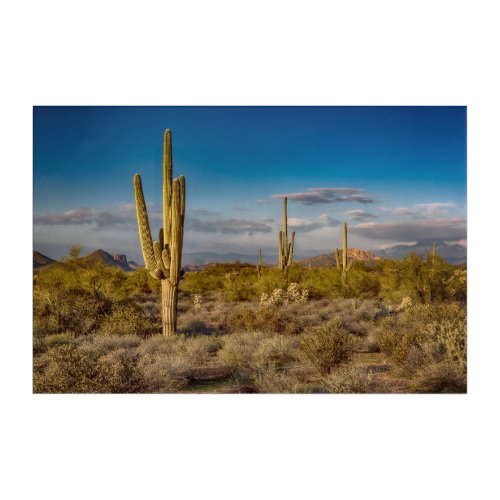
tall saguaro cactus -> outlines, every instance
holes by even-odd
[[[262,249],[259,249],[259,258],[257,266],[256,265],[257,269],[258,278],[260,278],[262,274],[263,261],[262,256]]]
[[[295,231],[292,232],[291,240],[292,241],[288,242],[287,212],[287,197],[284,197],[283,226],[283,231],[279,231],[278,236],[279,264],[280,270],[287,272],[288,268],[292,263],[294,246]]]
[[[344,221],[343,230],[343,245],[342,258],[342,262],[341,262],[338,248],[335,249],[335,255],[337,267],[339,269],[342,271],[342,279],[344,286],[345,284],[348,271],[351,269],[353,263],[352,259],[348,265],[347,262],[347,225]]]
[[[163,178],[163,227],[160,231],[158,241],[152,241],[146,205],[143,193],[140,175],[136,174],[134,178],[134,189],[139,233],[142,251],[146,267],[150,274],[161,281],[161,300],[162,332],[165,337],[171,336],[176,332],[177,320],[177,306],[178,288],[181,269],[181,264],[185,209],[185,179],[183,175],[172,181],[172,144],[171,131],[167,129],[164,135]]]

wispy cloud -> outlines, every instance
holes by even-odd
[[[352,210],[344,212],[350,219],[358,221],[364,221],[370,219],[377,218],[377,216],[371,213],[361,209],[357,209],[359,210]]]
[[[296,200],[301,202],[305,205],[350,202],[355,202],[364,204],[373,203],[374,199],[367,195],[366,191],[362,189],[350,188],[340,188],[309,188],[302,192],[283,194],[278,194],[272,195],[272,198],[282,198],[286,196],[289,200]]]
[[[190,231],[211,233],[234,234],[247,234],[251,235],[255,233],[271,233],[272,227],[263,222],[240,219],[216,219],[202,220],[190,217],[186,219],[186,229]]]
[[[353,234],[359,235],[367,238],[403,242],[425,241],[432,240],[460,240],[466,238],[466,220],[463,218],[449,218],[445,219],[426,220],[411,222],[373,222],[361,223],[351,227],[350,229]]]
[[[63,226],[95,225],[98,230],[99,229],[115,226],[134,226],[137,220],[135,210],[135,206],[131,204],[125,204],[115,208],[94,208],[85,207],[43,215],[34,215],[33,219],[34,225]],[[161,213],[149,207],[148,214],[151,220],[156,220],[161,218]]]
[[[417,212],[407,207],[399,207],[394,209],[390,212],[394,215],[401,216],[409,216],[416,215]]]
[[[288,224],[291,229],[296,229],[302,232],[308,232],[317,229],[325,227],[334,227],[339,225],[341,223],[337,220],[333,219],[326,213],[321,215],[316,219],[288,218]]]
[[[185,210],[189,213],[201,216],[215,216],[220,215],[216,212],[200,208],[188,208]]]
[[[429,216],[444,215],[448,214],[451,208],[455,207],[455,203],[445,202],[436,202],[432,203],[417,204],[413,206],[421,211],[424,215]]]

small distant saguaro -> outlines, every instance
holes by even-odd
[[[259,278],[261,277],[262,273],[263,262],[262,253],[262,249],[259,249],[259,258],[257,266],[257,273]]]
[[[284,197],[283,216],[283,231],[279,231],[278,238],[279,262],[279,266],[281,270],[287,273],[289,265],[291,266],[293,259],[294,242],[295,236],[295,231],[293,231],[291,236],[291,240],[292,241],[288,242],[287,212],[287,197]]]
[[[146,205],[144,197],[140,175],[136,174],[134,178],[134,189],[139,233],[142,251],[146,267],[152,277],[161,281],[161,300],[162,332],[165,337],[171,336],[176,332],[177,324],[177,310],[178,288],[181,271],[181,265],[183,238],[185,210],[185,179],[183,175],[172,181],[172,144],[171,131],[167,129],[164,135],[163,178],[163,226],[159,233],[158,241],[152,241]]]
[[[335,249],[335,256],[336,260],[337,268],[342,271],[342,278],[343,284],[345,284],[348,271],[352,268],[353,260],[347,265],[347,252],[348,248],[347,243],[347,225],[344,221],[343,230],[343,245],[342,258],[342,262],[341,262],[338,248]]]

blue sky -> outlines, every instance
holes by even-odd
[[[173,137],[174,176],[185,175],[187,190],[187,215],[184,251],[238,252],[255,255],[260,247],[273,256],[282,215],[281,194],[289,197],[289,221],[296,233],[296,255],[304,256],[327,252],[340,244],[342,222],[347,220],[350,237],[349,245],[371,250],[399,244],[427,240],[458,241],[466,245],[466,107],[34,107],[34,248],[54,258],[66,256],[69,244],[81,244],[88,251],[98,248],[127,254],[130,259],[142,261],[135,217],[132,179],[135,172],[141,174],[154,232],[159,228],[158,212],[161,208],[162,144],[164,129],[171,128]]]

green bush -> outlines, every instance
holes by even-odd
[[[66,344],[51,349],[34,360],[34,369],[33,392],[38,393],[103,393],[126,392],[136,392],[140,389],[139,382],[135,374],[134,360],[125,354],[120,357],[108,360],[99,359],[94,353],[78,349],[75,344]]]
[[[161,325],[148,317],[139,305],[132,301],[126,300],[113,304],[111,314],[105,317],[100,326],[98,332],[99,335],[135,335],[140,337],[144,337],[161,331]]]
[[[300,342],[300,348],[306,357],[318,370],[322,375],[328,375],[335,368],[350,361],[358,342],[356,338],[345,329],[341,322],[337,320],[332,320],[313,329],[311,333]]]
[[[249,305],[245,304],[236,307],[225,316],[222,325],[223,330],[227,332],[246,331],[258,331],[270,334],[275,334],[292,335],[301,333],[304,329],[304,325],[302,320],[296,316],[289,314],[287,307],[274,306],[264,307],[261,308],[255,305]]]
[[[53,287],[45,290],[36,289],[34,295],[34,330],[36,334],[66,333],[76,336],[91,334],[97,330],[105,317],[111,310],[111,301],[99,293],[94,293],[81,289],[72,289],[66,290]]]

